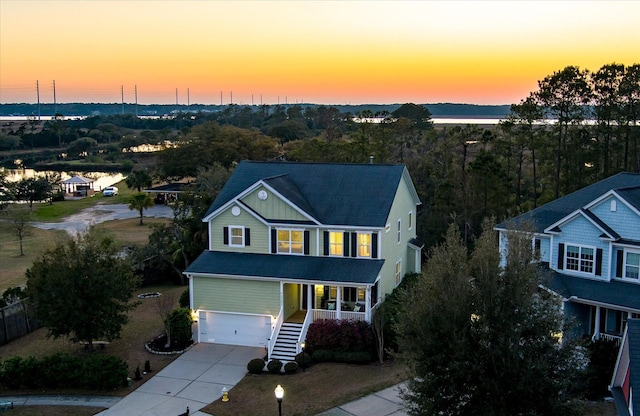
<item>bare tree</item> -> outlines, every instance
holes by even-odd
[[[171,344],[171,332],[170,317],[173,310],[177,306],[178,298],[176,293],[166,293],[156,298],[156,309],[163,323],[167,339],[165,346],[168,348]]]
[[[24,256],[23,244],[23,240],[25,236],[29,235],[30,229],[29,231],[28,225],[31,219],[31,212],[29,209],[25,209],[18,207],[14,206],[10,206],[6,211],[6,216],[8,217],[11,224],[11,228],[13,233],[19,240],[20,256]]]

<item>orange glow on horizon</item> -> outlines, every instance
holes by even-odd
[[[126,102],[134,102],[133,86],[137,86],[139,104],[176,102],[186,103],[186,90],[190,90],[190,103],[215,104],[224,103],[252,103],[301,102],[325,104],[462,102],[480,104],[508,104],[518,102],[537,88],[537,81],[571,64],[594,71],[611,62],[633,65],[640,60],[640,2],[614,1],[566,2],[498,2],[380,1],[373,2],[205,1],[122,2],[28,1],[0,0],[0,103],[35,101],[35,82],[39,79],[41,102],[52,102],[54,79],[58,102],[120,102],[123,87]]]

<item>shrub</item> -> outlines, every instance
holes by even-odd
[[[306,338],[307,345],[306,349],[312,352],[319,350],[327,350],[349,352],[373,352],[375,347],[373,332],[369,324],[362,321],[349,321],[321,320],[315,322],[310,325]]]
[[[179,300],[179,306],[183,308],[189,308],[190,306],[189,293],[189,289],[185,289],[181,294]]]
[[[283,364],[280,360],[275,359],[270,361],[269,361],[267,365],[267,369],[270,373],[274,374],[276,373],[280,373],[282,368]]]
[[[314,362],[334,362],[354,364],[367,364],[371,362],[372,358],[371,354],[367,352],[341,352],[329,350],[316,350],[312,357]]]
[[[263,372],[265,364],[264,360],[260,358],[255,358],[250,361],[247,366],[247,370],[252,374],[259,374]]]
[[[191,310],[188,308],[177,308],[172,311],[169,317],[169,323],[171,330],[171,340],[172,346],[179,348],[185,348],[192,344],[192,325],[193,321],[191,315]]]
[[[121,385],[127,376],[127,364],[118,358],[106,355],[93,354],[87,357],[79,357],[63,354],[56,354],[40,358],[30,357],[26,359],[17,356],[0,363],[0,379],[5,387],[16,389],[23,387],[29,388],[50,387],[61,387],[99,390],[106,390],[115,388]]]
[[[146,360],[144,364],[144,370],[146,373],[150,373],[152,371],[151,367],[150,362],[149,360]]]
[[[284,370],[286,374],[293,374],[297,372],[298,368],[298,364],[294,361],[289,361],[291,362],[287,362],[284,366]]]
[[[312,365],[313,363],[312,357],[306,352],[302,353],[302,352],[295,356],[295,361],[299,367],[305,369]]]

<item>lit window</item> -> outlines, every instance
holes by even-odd
[[[329,254],[335,256],[343,256],[343,242],[344,236],[343,232],[329,232]]]
[[[229,226],[229,238],[230,246],[236,246],[240,247],[244,246],[244,227],[235,227],[231,226],[230,228]]]
[[[303,230],[294,230],[280,229],[277,233],[277,252],[282,253],[303,254]]]
[[[626,252],[625,268],[624,277],[632,279],[638,279],[640,274],[640,253]]]
[[[357,234],[358,244],[358,257],[371,257],[371,234],[368,233],[364,234]]]
[[[401,261],[398,261],[395,266],[395,279],[396,287],[399,283],[400,285],[402,275],[401,274],[402,267],[401,265]]]
[[[568,245],[566,252],[566,269],[592,274],[594,273],[594,254],[595,250],[591,248],[579,246],[572,246]]]

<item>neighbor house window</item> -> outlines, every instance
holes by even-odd
[[[411,230],[413,226],[413,212],[409,212],[408,217],[408,229]]]
[[[335,232],[331,231],[333,232],[329,232],[329,255],[336,256],[343,256],[344,252],[344,232]]]
[[[395,280],[396,286],[400,284],[402,276],[401,273],[402,269],[401,260],[397,262],[395,266]]]
[[[397,222],[397,243],[400,243],[401,241],[401,222],[400,218]]]
[[[277,252],[280,253],[303,254],[303,244],[304,234],[303,230],[279,229],[277,232]]]
[[[594,274],[595,253],[595,249],[590,247],[567,245],[566,248],[566,269],[576,271],[592,274]]]
[[[639,279],[640,271],[640,252],[626,252],[625,258],[624,273],[625,278],[635,279]]]
[[[371,233],[358,233],[357,238],[357,245],[358,243],[357,252],[357,257],[371,257]]]

